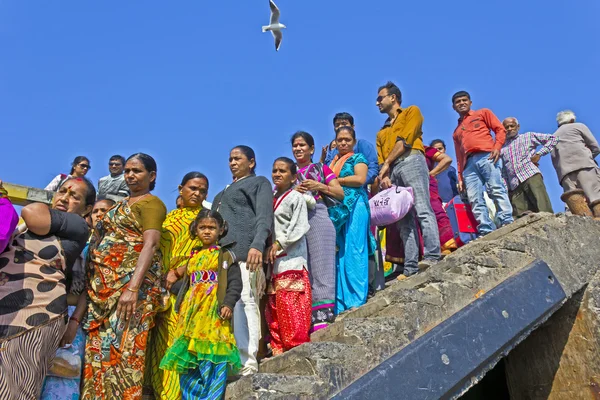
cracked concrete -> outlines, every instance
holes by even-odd
[[[457,251],[423,273],[404,281],[391,283],[363,306],[340,315],[333,325],[312,335],[311,342],[262,363],[258,374],[240,379],[227,387],[226,399],[326,399],[345,387],[387,358],[500,283],[505,279],[537,259],[541,259],[548,264],[569,297],[586,285],[598,268],[600,251],[600,223],[588,218],[561,215],[535,214],[518,220],[514,223],[475,241]]]

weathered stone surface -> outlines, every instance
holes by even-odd
[[[538,214],[523,218],[460,249],[423,273],[404,281],[393,283],[362,307],[344,314],[331,326],[312,335],[312,342],[261,364],[261,373],[251,380],[243,379],[228,387],[228,398],[288,398],[292,399],[310,395],[309,385],[316,385],[320,390],[311,398],[327,398],[349,384],[367,371],[470,303],[537,258],[546,261],[569,298],[588,283],[599,266],[600,244],[600,223],[588,218],[560,215]],[[285,377],[299,382],[292,386]]]
[[[271,400],[278,399],[303,400],[323,398],[322,395],[328,393],[328,384],[321,381],[317,378],[312,376],[301,376],[259,373],[249,377],[244,377],[236,382],[228,385],[226,399],[252,399]]]
[[[546,399],[559,400],[587,399],[594,400],[600,399],[600,272],[598,272],[586,288],[579,291],[559,310],[551,318],[511,352],[506,359],[506,372],[511,398],[538,400]]]

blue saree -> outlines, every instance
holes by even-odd
[[[368,257],[376,250],[376,242],[370,231],[370,212],[367,193],[364,187],[351,187],[343,186],[345,197],[342,205],[330,210],[330,216],[336,228],[336,239],[338,250],[336,255],[337,267],[336,299],[335,310],[336,314],[364,304],[367,298],[369,283],[369,274]],[[340,178],[354,176],[354,166],[361,163],[369,165],[366,159],[362,154],[353,154],[344,164],[339,175]]]

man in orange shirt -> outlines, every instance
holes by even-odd
[[[413,105],[401,109],[402,96],[400,90],[392,81],[379,88],[376,104],[382,114],[387,114],[388,118],[383,127],[377,134],[376,145],[380,167],[379,179],[384,189],[394,185],[413,188],[414,206],[415,213],[411,212],[398,222],[398,228],[404,247],[404,278],[412,275],[436,263],[440,257],[440,248],[439,233],[436,219],[430,203],[429,182],[429,172],[425,158],[422,137],[423,117],[419,108]],[[415,218],[419,221],[424,242],[424,249],[423,260],[419,263],[419,238]]]
[[[458,188],[461,193],[466,189],[468,198],[473,210],[474,215],[479,224],[477,230],[483,236],[497,228],[490,218],[484,195],[485,190],[497,206],[497,218],[501,226],[506,225],[513,222],[512,209],[506,185],[502,177],[502,167],[501,150],[506,138],[506,130],[497,117],[488,109],[471,110],[472,101],[468,92],[461,91],[454,94],[452,98],[453,108],[459,114],[458,125],[453,134],[458,168]],[[490,130],[494,131],[495,138],[491,135]]]

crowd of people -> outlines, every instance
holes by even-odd
[[[401,281],[432,267],[460,245],[445,206],[461,195],[470,205],[482,236],[528,213],[553,212],[538,164],[540,157],[550,154],[564,193],[562,197],[573,214],[600,218],[600,170],[595,160],[600,148],[589,129],[569,110],[557,113],[558,130],[553,134],[519,133],[519,120],[510,116],[502,122],[488,109],[473,110],[469,93],[462,91],[453,95],[451,103],[459,118],[453,134],[457,169],[440,138],[424,143],[422,111],[415,105],[403,107],[401,90],[391,81],[378,89],[376,105],[387,118],[374,141],[356,137],[353,116],[341,112],[333,118],[334,141],[319,149],[310,133],[299,131],[290,138],[290,157],[278,157],[273,161],[271,180],[255,174],[257,160],[253,149],[242,144],[233,148],[228,156],[232,180],[208,205],[209,173],[194,172],[186,174],[180,182],[176,209],[168,213],[164,203],[152,194],[157,178],[157,162],[148,154],[109,157],[109,174],[98,182],[97,189],[86,177],[91,161],[83,155],[74,159],[69,174],[59,174],[45,189],[57,192],[50,206],[36,202],[21,209],[21,224],[0,181],[0,397],[14,399],[139,399],[146,395],[159,399],[217,399],[223,396],[228,378],[257,373],[260,358],[275,356],[310,340],[310,334],[331,324],[339,313],[363,305],[385,282],[384,263],[393,263]],[[392,186],[412,188],[414,203],[412,210],[395,224],[373,228],[370,217],[369,198]],[[68,346],[81,358],[81,372],[74,378],[49,373],[58,350]]]

